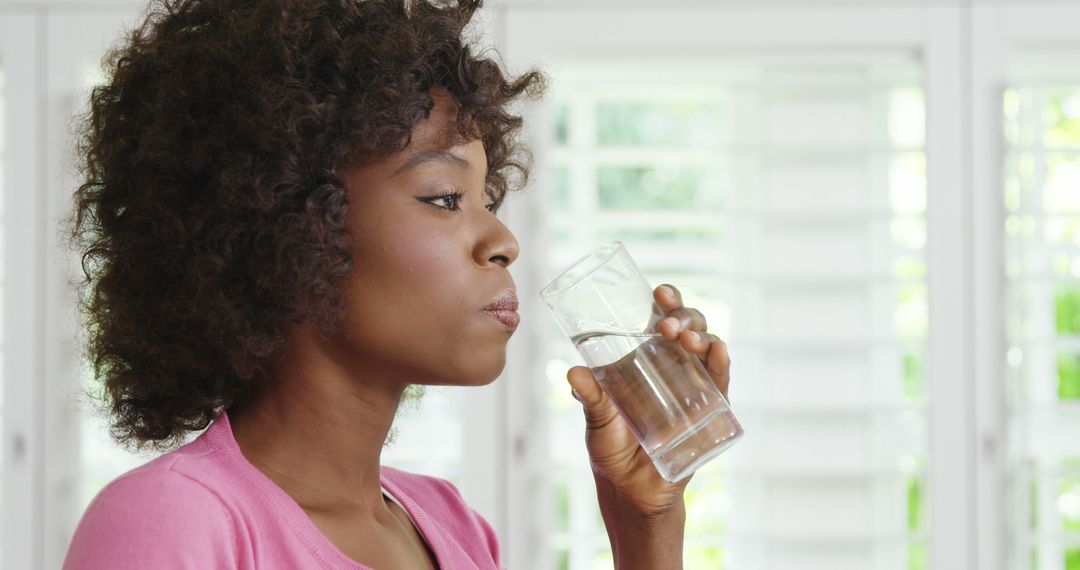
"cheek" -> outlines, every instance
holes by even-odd
[[[385,247],[377,262],[391,299],[420,311],[427,311],[433,308],[447,308],[462,303],[469,268],[467,258],[463,255],[461,246],[447,236],[424,234],[414,235],[406,234],[391,239],[392,246]]]
[[[412,328],[433,326],[446,319],[461,295],[463,263],[458,245],[444,237],[421,231],[411,232],[403,228],[377,237],[380,244],[356,261],[361,266],[354,273],[356,290],[364,292],[362,296],[354,297],[354,301],[366,305],[364,312],[385,325],[399,325]]]
[[[346,312],[342,326],[349,352],[365,358],[399,360],[407,358],[414,361],[442,354],[443,360],[452,350],[451,342],[459,335],[448,335],[447,331],[461,328],[465,313],[464,298],[469,292],[463,279],[468,273],[458,246],[444,236],[433,236],[429,231],[413,231],[399,226],[396,231],[366,236],[368,242],[355,248],[354,263],[346,289]]]
[[[345,291],[346,312],[341,327],[340,347],[360,370],[366,365],[379,364],[410,383],[480,383],[494,379],[504,366],[507,335],[505,330],[480,311],[485,296],[496,292],[483,290],[490,285],[471,257],[471,242],[454,223],[440,223],[438,216],[428,214],[407,201],[368,200],[351,222],[356,238],[352,248],[354,262]]]

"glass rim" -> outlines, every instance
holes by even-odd
[[[618,251],[620,247],[624,247],[621,241],[615,240],[595,247],[572,262],[551,279],[539,292],[539,296],[545,300],[550,297],[562,292],[580,281],[592,273],[601,265],[612,258]],[[609,248],[611,249],[610,253],[598,257],[596,263],[586,271],[571,281],[557,288],[552,289],[556,282],[587,259]]]

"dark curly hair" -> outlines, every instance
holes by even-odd
[[[85,324],[84,353],[98,385],[99,412],[109,415],[111,436],[121,445],[166,450],[182,443],[188,432],[205,428],[222,410],[258,392],[293,326],[312,322],[328,337],[343,315],[344,301],[339,289],[351,266],[345,223],[349,201],[340,170],[398,153],[410,143],[412,128],[433,110],[432,87],[446,88],[460,105],[456,135],[462,140],[482,139],[489,166],[485,192],[497,204],[528,181],[529,153],[516,139],[523,120],[508,109],[520,97],[538,98],[544,90],[545,77],[535,69],[511,79],[495,60],[473,52],[463,32],[482,0],[442,4],[403,0],[161,0],[150,5],[145,20],[103,59],[108,79],[90,92],[88,109],[75,124],[80,179],[66,231],[82,262],[78,305]]]

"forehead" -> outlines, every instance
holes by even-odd
[[[453,154],[469,161],[475,160],[479,153],[472,147],[479,146],[483,152],[483,143],[477,138],[468,136],[458,132],[458,118],[460,106],[452,94],[441,88],[435,88],[430,92],[434,105],[428,116],[420,120],[413,126],[409,143],[405,148],[394,154],[355,163],[352,169],[354,175],[370,176],[388,178],[417,155],[441,152]],[[486,164],[485,155],[481,155],[480,162]]]
[[[466,145],[473,139],[479,137],[461,133],[458,126],[460,105],[452,95],[444,89],[437,88],[430,91],[434,105],[428,116],[413,126],[409,145],[399,154],[397,158],[405,157],[420,152],[435,150],[446,151],[458,146]]]

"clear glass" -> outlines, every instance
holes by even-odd
[[[663,478],[671,482],[682,480],[724,451],[742,436],[743,430],[727,402],[698,358],[682,348],[678,341],[666,341],[654,327],[664,316],[662,309],[653,301],[653,290],[621,242],[615,241],[603,245],[586,254],[556,276],[540,293],[561,327],[582,356],[605,392],[631,427],[637,439]]]

